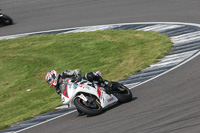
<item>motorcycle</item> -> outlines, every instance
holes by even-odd
[[[13,24],[13,20],[8,16],[4,14],[3,15],[0,8],[0,25],[3,25],[4,26]]]
[[[127,87],[120,83],[115,82],[111,82],[112,84],[111,88],[109,88],[113,91],[107,93],[105,89],[105,85],[101,85],[96,81],[90,82],[86,80],[83,80],[77,83],[69,81],[65,84],[65,89],[61,90],[61,95],[62,103],[70,105],[74,104],[78,112],[80,112],[91,116],[100,114],[104,111],[103,110],[109,107],[118,103],[123,103],[128,102],[132,100],[132,94],[130,90]],[[100,72],[101,71],[97,72],[100,73]]]

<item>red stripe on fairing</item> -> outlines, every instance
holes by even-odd
[[[69,98],[68,93],[68,85],[66,85],[66,89],[63,93],[64,96],[68,98]]]
[[[101,90],[97,84],[97,87],[98,91],[97,89],[99,98],[100,100],[101,94]]]

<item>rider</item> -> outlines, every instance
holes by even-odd
[[[1,8],[0,10],[0,17],[4,16],[3,15],[1,11]]]
[[[45,81],[46,79],[47,83],[49,83],[51,87],[55,87],[56,89],[57,94],[61,95],[60,94],[61,92],[60,88],[62,88],[62,85],[67,83],[69,79],[70,80],[73,82],[78,82],[82,80],[83,79],[87,80],[91,82],[94,81],[98,81],[100,84],[103,83],[107,86],[105,88],[107,92],[109,92],[109,88],[113,85],[111,83],[106,80],[105,80],[99,75],[94,72],[90,72],[86,74],[82,77],[81,76],[81,71],[80,69],[76,69],[74,70],[66,70],[64,71],[60,74],[59,74],[54,70],[49,71],[46,75],[45,77]]]

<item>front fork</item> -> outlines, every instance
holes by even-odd
[[[81,93],[81,94],[76,97],[78,97],[82,99],[85,103],[89,103],[89,104],[96,100],[99,104],[101,104],[98,99],[91,96],[89,97],[90,96],[85,96],[85,95]]]
[[[87,102],[88,100],[88,98],[83,94],[78,95],[80,96],[76,96],[82,99],[83,101]]]

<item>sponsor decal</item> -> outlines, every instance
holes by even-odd
[[[109,102],[115,99],[112,97],[107,100]]]

